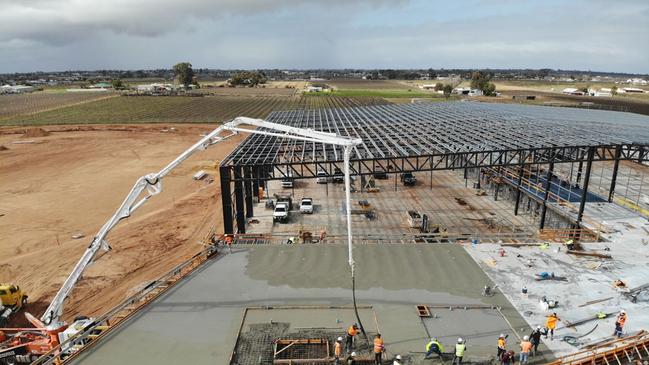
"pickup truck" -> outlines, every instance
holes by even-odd
[[[310,198],[304,198],[301,200],[300,207],[300,213],[312,214],[314,209],[313,206],[313,200]]]
[[[288,222],[289,212],[289,208],[287,203],[283,202],[278,202],[275,206],[275,208],[273,212],[273,222],[277,221],[283,223],[284,223]]]
[[[294,182],[293,177],[291,172],[289,171],[286,176],[281,180],[281,184],[282,188],[293,188],[294,186]]]
[[[416,183],[416,178],[413,174],[412,172],[404,172],[403,174],[402,172],[400,179],[404,186],[414,186]]]

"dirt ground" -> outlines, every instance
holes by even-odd
[[[100,227],[114,212],[139,176],[157,171],[215,126],[208,125],[152,125],[130,126],[110,126],[46,127],[46,134],[38,130],[0,129],[0,166],[0,281],[18,284],[29,294],[30,302],[27,311],[40,316]],[[220,188],[215,165],[246,136],[240,135],[193,157],[163,180],[163,193],[155,197],[109,234],[108,240],[113,250],[107,253],[100,253],[94,264],[88,269],[66,304],[65,315],[68,319],[78,314],[96,315],[117,304],[136,289],[170,269],[201,249],[199,242],[213,226],[221,230]],[[210,176],[202,181],[193,181],[192,174],[201,169],[206,170]],[[23,315],[14,315],[12,325],[24,325]],[[79,233],[83,238],[73,239]]]

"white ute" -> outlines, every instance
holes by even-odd
[[[314,209],[313,208],[313,200],[310,198],[304,198],[301,200],[300,207],[300,213],[312,214]]]
[[[273,212],[273,221],[286,222],[288,221],[288,215],[289,213],[288,204],[284,202],[278,202],[275,207],[274,211]]]

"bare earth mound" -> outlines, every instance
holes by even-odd
[[[157,125],[143,125],[132,128],[122,128],[94,126],[92,130],[58,132],[50,136],[48,144],[17,144],[3,154],[0,164],[0,198],[3,203],[0,208],[0,282],[14,283],[24,288],[31,300],[26,310],[40,316],[98,230],[114,212],[139,176],[157,171],[216,126],[212,125],[174,126],[175,130]],[[164,180],[162,193],[154,198],[109,234],[108,239],[113,251],[100,253],[66,303],[65,317],[69,319],[78,314],[92,316],[103,312],[118,303],[134,291],[191,256],[201,249],[199,242],[213,226],[221,229],[218,169],[214,167],[216,161],[223,158],[244,136],[238,136],[188,160]],[[206,170],[211,178],[195,182],[191,175],[201,169]],[[26,131],[30,137],[48,135],[44,129],[37,128]],[[16,135],[0,133],[0,145],[10,143]],[[16,325],[24,325],[24,315],[13,316]],[[79,234],[85,235],[79,239],[71,238]]]
[[[50,134],[51,133],[41,128],[31,128],[24,131],[26,132],[23,135],[23,137],[31,138],[36,137],[42,137],[49,136]]]

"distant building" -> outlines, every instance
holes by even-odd
[[[637,85],[647,85],[649,82],[646,80],[638,78],[627,79],[626,83]]]
[[[625,88],[620,88],[618,89],[618,93],[643,93],[646,91],[644,90],[639,88],[623,87]]]
[[[585,94],[583,91],[576,88],[566,88],[562,90],[563,95],[564,94],[573,95],[578,95],[580,96]]]
[[[426,90],[431,90],[435,89],[436,84],[423,84],[425,85],[420,85],[419,88]]]
[[[0,93],[7,94],[13,94],[30,93],[34,91],[34,89],[32,86],[20,85],[11,86],[13,85],[2,85],[4,86],[0,86]]]
[[[321,92],[323,91],[323,87],[319,86],[309,86],[306,88],[306,92]]]
[[[111,88],[113,87],[111,83],[104,82],[100,82],[89,86],[89,88],[98,89],[104,89]]]
[[[145,84],[137,85],[137,91],[144,92],[155,92],[168,91],[173,90],[173,85],[171,84],[154,83],[150,84]]]
[[[613,96],[612,91],[610,88],[602,88],[598,90],[594,89],[589,89],[587,93],[591,96],[600,97],[611,97]]]

